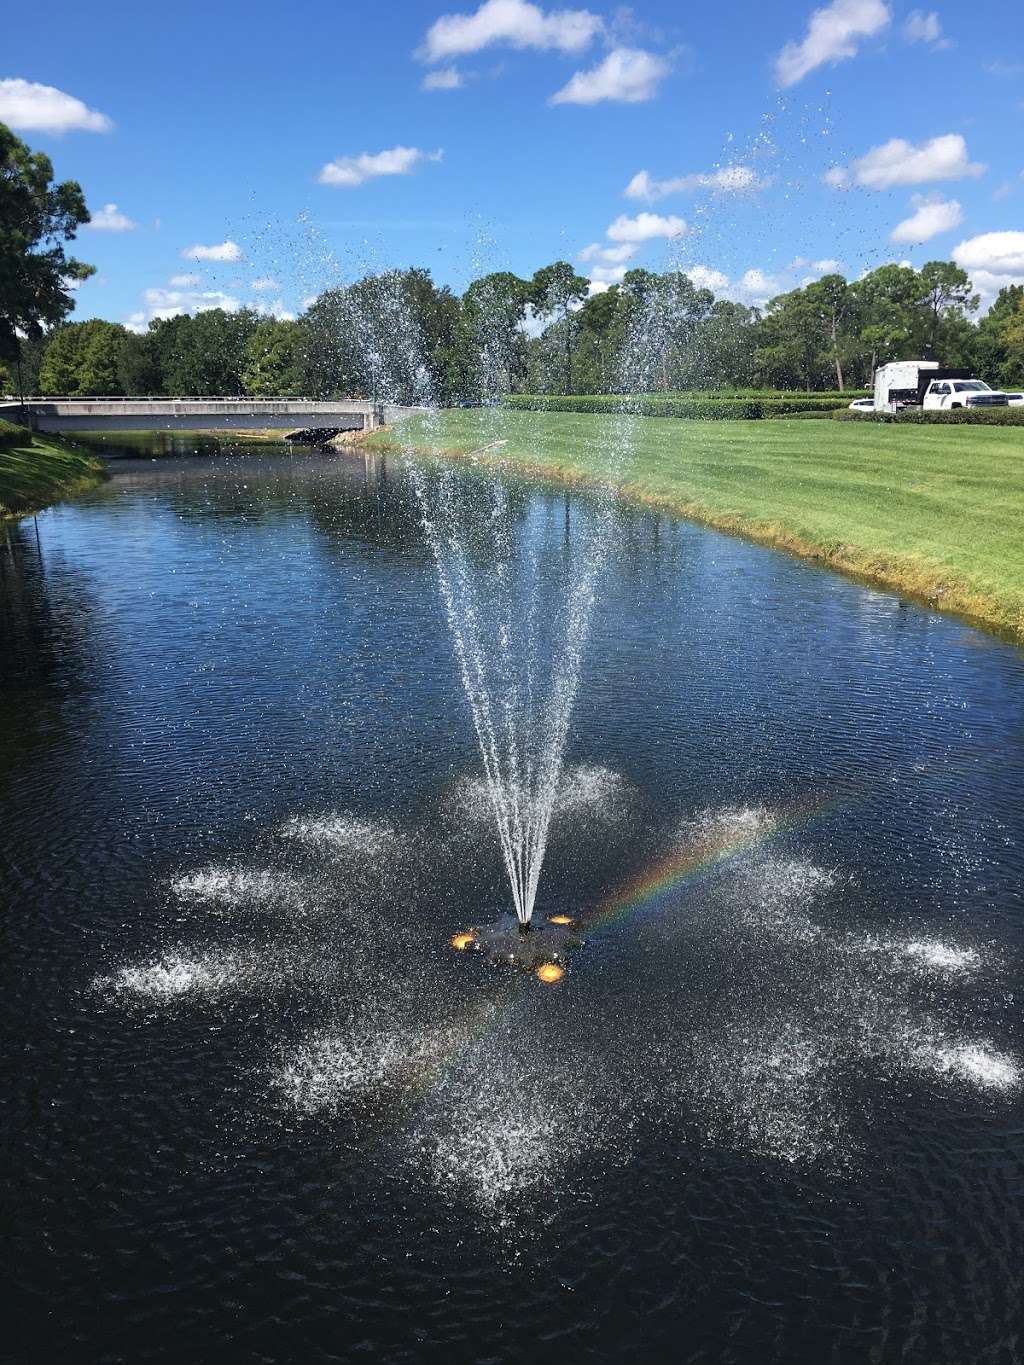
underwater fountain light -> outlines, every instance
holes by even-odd
[[[545,963],[538,967],[535,974],[540,981],[546,984],[554,984],[561,980],[564,975],[564,968],[555,963]]]
[[[554,983],[564,975],[564,963],[570,953],[582,947],[584,942],[575,929],[572,917],[562,914],[546,917],[543,921],[523,924],[515,914],[504,913],[494,922],[472,926],[453,935],[450,941],[452,948],[461,952],[471,951],[482,954],[489,963],[499,966],[510,966],[534,973],[545,983]]]

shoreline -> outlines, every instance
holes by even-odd
[[[78,450],[58,436],[41,437],[21,428],[15,428],[4,422],[0,432],[0,524],[7,524],[37,513],[98,486],[108,477],[103,459]]]
[[[1024,607],[985,592],[950,571],[910,556],[888,556],[861,549],[850,542],[830,546],[794,532],[779,519],[750,517],[694,499],[650,491],[635,482],[612,483],[572,464],[488,454],[487,447],[469,450],[456,446],[428,446],[402,443],[392,429],[370,433],[365,449],[399,455],[416,455],[457,461],[486,459],[488,465],[556,486],[609,490],[619,499],[784,553],[829,570],[864,585],[895,592],[920,607],[951,616],[1017,647],[1024,647]]]

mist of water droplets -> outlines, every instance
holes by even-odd
[[[522,925],[533,915],[555,804],[562,778],[569,733],[602,568],[610,541],[611,498],[599,495],[585,517],[575,514],[560,562],[554,563],[529,525],[518,538],[508,479],[491,461],[478,461],[472,479],[448,466],[412,461],[411,476],[434,561],[457,664],[475,730],[490,807],[497,830],[515,912]],[[430,436],[437,434],[436,413],[421,337],[399,291],[382,289],[379,318],[364,319],[364,329],[387,329],[388,346],[368,340],[382,394],[409,390],[409,375]],[[633,421],[624,417],[607,425],[605,464],[614,485],[631,452]],[[485,342],[480,353],[485,392],[492,399],[499,397],[501,366]],[[495,437],[501,432],[501,416],[495,408],[486,408]],[[636,338],[627,349],[629,367],[634,368],[642,340]]]

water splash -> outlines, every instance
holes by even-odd
[[[297,877],[289,873],[271,869],[237,866],[215,866],[178,876],[171,881],[171,891],[185,903],[204,903],[223,909],[234,910],[247,906],[304,909],[309,899],[309,888]]]
[[[465,692],[472,716],[490,807],[496,825],[516,915],[526,925],[532,915],[556,800],[561,786],[567,740],[606,542],[601,509],[562,567],[561,591],[550,601],[552,565],[541,557],[537,538],[528,536],[525,549],[512,544],[507,488],[500,477],[487,479],[485,506],[466,504],[463,479],[447,468],[428,472],[421,465],[412,472]]]
[[[333,812],[322,816],[292,816],[283,823],[278,832],[280,837],[291,840],[319,852],[323,852],[371,857],[379,855],[399,842],[399,834],[390,822],[362,817],[345,812]]]
[[[123,997],[168,1004],[186,997],[215,997],[233,988],[245,973],[246,964],[235,955],[208,953],[191,956],[184,952],[172,950],[154,960],[141,964],[126,965],[108,976],[98,976],[92,983],[95,990]]]
[[[588,517],[566,515],[566,532],[560,557],[550,555],[544,525],[525,525],[521,538],[515,535],[516,500],[506,474],[492,465],[477,466],[471,479],[440,461],[429,466],[413,457],[410,469],[471,716],[516,915],[523,926],[531,920],[563,768],[569,731],[600,574],[610,539],[611,499],[598,496]],[[428,436],[437,410],[426,364],[427,344],[399,289],[382,280],[377,315],[364,318],[379,393],[411,393],[424,410]],[[612,481],[632,445],[634,421],[624,418],[609,424],[604,457]],[[491,402],[500,397],[500,366],[483,330],[481,361]],[[495,438],[501,434],[499,408],[488,407]]]

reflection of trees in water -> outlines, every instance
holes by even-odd
[[[81,715],[93,712],[110,650],[96,600],[81,578],[63,561],[51,568],[31,520],[0,530],[0,827],[4,832],[0,862],[0,887],[14,895],[24,875],[21,871],[25,834],[34,833],[56,814],[59,828],[64,826],[60,803],[75,804],[69,793],[77,787],[76,757],[90,728]],[[7,788],[3,778],[31,773],[33,791],[51,790],[57,810],[49,813],[26,804],[15,784]],[[52,759],[52,787],[47,785],[46,769]]]
[[[19,694],[30,694],[34,699],[47,692],[61,702],[88,689],[87,680],[100,657],[95,632],[96,604],[80,578],[70,576],[66,564],[51,572],[47,566],[46,553],[32,521],[25,520],[5,530],[0,538],[0,679],[3,700],[0,704],[0,724],[9,717],[18,722],[16,700]]]
[[[402,458],[355,449],[329,456],[308,451],[269,453],[265,447],[159,433],[121,437],[120,448],[138,450],[143,461],[117,460],[112,466],[115,482],[102,491],[116,500],[122,491],[146,496],[173,489],[175,511],[187,521],[217,521],[240,526],[267,526],[306,514],[330,548],[344,542],[347,551],[395,551],[425,564],[430,558],[422,525],[422,511]],[[422,467],[432,503],[440,480],[448,480],[454,491],[452,510],[473,568],[522,567],[525,556],[539,552],[557,567],[599,515],[597,503],[605,494],[544,483],[484,464],[425,460]],[[692,529],[667,515],[622,501],[614,507],[611,533],[618,570],[647,577],[666,556],[675,563],[686,549],[693,554]]]

